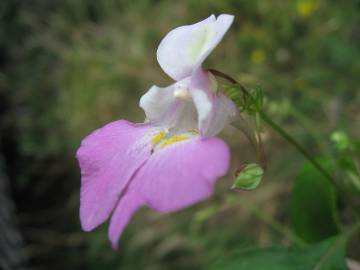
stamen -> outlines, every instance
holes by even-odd
[[[164,132],[160,132],[151,139],[151,141],[153,145],[157,145],[167,134],[167,133],[163,131]]]
[[[187,87],[183,85],[177,85],[174,91],[174,97],[187,101],[190,101],[192,98]]]
[[[159,145],[161,149],[162,148],[163,148],[174,143],[175,143],[188,140],[189,138],[185,136],[179,135],[181,136],[174,136],[167,140],[166,140]]]
[[[169,136],[169,132],[165,131],[161,131],[154,134],[149,134],[151,139],[151,142],[153,146],[153,151],[156,151],[164,148],[168,146],[176,143],[185,141],[190,140],[195,136],[199,136],[199,131],[196,129],[191,129],[187,131],[178,135]]]

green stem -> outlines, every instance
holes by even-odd
[[[286,140],[291,144],[306,158],[312,163],[314,167],[318,169],[337,189],[340,189],[340,187],[336,181],[333,178],[311,155],[284,130],[278,125],[269,117],[263,112],[260,112],[261,117],[263,121],[264,121],[272,128],[276,131]]]
[[[305,158],[309,160],[313,165],[337,190],[342,199],[347,202],[349,206],[357,218],[359,218],[359,214],[356,208],[351,199],[351,196],[348,197],[346,193],[343,189],[335,180],[327,170],[318,162],[311,155],[311,154],[296,141],[283,129],[278,125],[267,115],[261,110],[260,115],[261,119],[264,121],[272,128],[277,132],[286,140],[296,148]],[[237,81],[228,75],[220,71],[212,69],[207,70],[212,73],[216,76],[222,77],[232,83],[240,86],[240,88],[244,95],[250,95],[249,91],[242,85]]]
[[[344,202],[347,202],[353,213],[357,218],[360,218],[359,214],[350,196],[348,196],[348,192],[341,186],[335,180],[323,166],[315,159],[311,156],[309,152],[308,152],[283,129],[278,125],[268,116],[264,112],[260,112],[262,120],[266,122],[270,127],[276,131],[286,140],[296,148],[318,171],[322,173],[322,174],[337,190],[339,195]]]
[[[266,159],[265,154],[263,150],[261,137],[260,136],[258,132],[252,132],[250,127],[246,120],[245,119],[241,119],[233,122],[233,126],[242,131],[243,133],[251,144],[254,149],[256,153],[256,158],[258,163],[264,168],[266,168]]]

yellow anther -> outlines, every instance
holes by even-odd
[[[153,145],[157,145],[167,134],[166,132],[160,132],[152,138],[151,141]]]
[[[162,148],[163,148],[169,145],[179,142],[188,140],[189,138],[185,136],[181,136],[182,135],[178,136],[174,136],[167,140],[166,140],[159,145],[161,149]]]

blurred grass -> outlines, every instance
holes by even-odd
[[[3,143],[20,219],[32,265],[46,269],[203,269],[214,260],[238,248],[276,243],[289,243],[289,239],[275,232],[264,221],[255,217],[247,205],[236,201],[238,196],[251,205],[255,204],[266,213],[283,223],[287,223],[287,203],[293,180],[302,160],[290,147],[277,136],[266,129],[264,135],[269,162],[265,182],[254,192],[235,194],[229,190],[232,179],[231,174],[218,185],[215,196],[210,200],[180,212],[163,216],[144,210],[137,214],[125,233],[118,252],[112,251],[106,238],[106,226],[88,235],[79,230],[78,211],[79,174],[74,154],[82,138],[91,131],[110,121],[122,118],[140,123],[145,117],[137,105],[140,96],[154,84],[163,86],[171,83],[156,62],[156,49],[162,37],[174,27],[195,22],[212,14],[230,13],[235,15],[235,23],[204,65],[230,74],[250,88],[260,84],[267,95],[266,110],[291,133],[316,155],[334,154],[329,138],[332,131],[340,128],[353,137],[359,137],[360,107],[359,85],[360,65],[360,5],[358,1],[305,0],[291,1],[203,1],[157,1],[153,0],[123,1],[93,1],[89,0],[63,1],[19,1],[3,0],[0,5],[0,51],[1,55],[0,94],[7,109],[1,118],[0,127]],[[230,128],[222,134],[233,147],[233,172],[241,162],[254,159],[251,148],[242,136],[235,130]]]

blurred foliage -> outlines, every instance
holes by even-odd
[[[221,262],[210,269],[227,270],[245,270],[249,269],[258,270],[307,270],[311,269],[328,270],[349,270],[344,261],[345,247],[345,239],[342,237],[337,237],[322,242],[303,249],[288,249],[279,247],[275,248],[269,248],[261,250],[247,250],[233,256],[225,262]]]
[[[290,215],[291,225],[297,235],[307,242],[316,242],[322,240],[339,233],[338,222],[338,214],[336,210],[337,201],[335,189],[329,181],[320,173],[310,163],[306,162],[303,166],[297,177],[290,201]],[[333,167],[329,162],[322,162],[322,165],[326,168],[331,171]]]
[[[177,26],[198,21],[212,14],[230,13],[235,15],[235,22],[221,43],[204,65],[229,73],[249,88],[261,85],[265,95],[264,106],[269,114],[317,156],[326,156],[335,161],[334,173],[339,181],[344,183],[353,194],[359,195],[358,159],[359,155],[360,109],[359,81],[360,69],[360,5],[358,1],[310,0],[282,1],[197,0],[183,1],[139,0],[132,1],[110,0],[64,0],[44,1],[1,0],[0,5],[0,126],[2,150],[5,155],[14,195],[18,207],[20,224],[25,236],[30,263],[40,269],[206,269],[211,263],[236,249],[277,244],[290,244],[288,237],[272,227],[268,220],[257,217],[250,206],[256,205],[270,216],[285,225],[289,223],[286,214],[290,191],[303,159],[276,135],[264,130],[264,142],[269,161],[267,173],[261,186],[253,192],[230,192],[231,176],[220,182],[212,199],[180,212],[163,216],[144,210],[137,214],[121,239],[119,252],[112,251],[106,237],[106,225],[88,235],[79,231],[78,212],[79,174],[74,154],[82,138],[95,129],[110,121],[123,118],[140,123],[145,117],[137,105],[140,96],[154,84],[166,85],[171,82],[156,63],[156,49],[162,37],[171,29]],[[232,146],[234,171],[240,163],[254,158],[250,145],[234,130],[230,129],[223,133]],[[344,145],[344,135],[328,135],[340,129],[352,141],[350,148]],[[360,260],[359,245],[354,246],[349,255]],[[339,205],[341,220],[348,220],[346,211]]]

